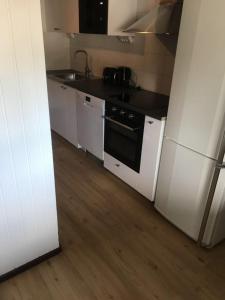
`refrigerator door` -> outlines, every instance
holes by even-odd
[[[170,140],[165,138],[164,140],[157,187],[155,203],[155,208],[172,223],[188,235],[195,240],[197,241],[204,212],[213,172],[215,165],[215,161],[177,144]]]
[[[203,246],[211,248],[220,242],[224,239],[225,239],[225,169],[223,168],[222,168],[218,179],[214,196],[206,228],[205,234],[203,240]],[[224,163],[225,161],[225,156],[224,158]]]
[[[175,68],[172,86],[170,102],[167,125],[165,135],[179,144],[183,145],[211,158],[217,158],[221,140],[221,128],[224,128],[225,100],[225,37],[224,33],[225,27],[225,20],[224,16],[225,6],[225,0],[211,1],[204,1],[189,0],[184,2],[183,13],[179,37]]]

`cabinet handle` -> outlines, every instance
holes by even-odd
[[[67,88],[63,86],[60,87],[65,90],[67,89]]]
[[[120,167],[120,164],[115,164],[116,167]]]
[[[153,121],[149,121],[147,122],[151,125],[155,123]]]
[[[57,28],[57,27],[53,29],[56,31],[60,31],[61,29],[62,28]]]

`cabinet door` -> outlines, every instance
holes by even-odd
[[[57,82],[52,80],[48,80],[48,84],[49,102],[50,112],[51,128],[60,135],[64,137],[66,136],[66,110],[67,112],[66,106],[66,102],[64,98],[64,92],[66,88],[61,84]]]
[[[60,135],[65,138],[66,138],[67,134],[67,102],[65,96],[65,91],[66,87],[63,85],[59,83],[56,83],[55,101],[54,112],[54,117],[55,131]]]
[[[48,86],[49,104],[50,112],[51,128],[57,133],[63,137],[68,141],[77,147],[78,147],[77,126],[77,92],[75,89],[71,88],[52,80],[48,79]]]
[[[80,92],[78,92],[77,109],[77,114],[78,136],[78,140],[79,144],[82,148],[87,149],[89,136],[88,131],[88,121],[85,108],[84,101],[84,97],[82,97],[82,93]]]
[[[45,14],[46,30],[49,31],[63,31],[63,21],[62,6],[62,2],[64,1],[58,0],[44,0],[45,7]]]
[[[64,91],[64,95],[63,95],[65,106],[66,104],[65,116],[66,126],[65,130],[65,134],[64,138],[74,145],[74,146],[78,147],[77,127],[77,103],[76,99],[77,95],[77,91],[74,89],[67,87]]]
[[[157,120],[146,116],[145,120],[145,124],[143,140],[142,154],[141,163],[141,169],[140,171],[142,179],[141,191],[139,191],[145,195],[148,195],[148,198],[152,201],[154,201],[158,174],[159,164],[161,153],[162,144],[165,125],[165,121]]]
[[[68,33],[79,33],[79,7],[78,0],[63,0],[61,4],[62,6],[62,22],[63,32]]]
[[[107,34],[108,14],[108,0],[79,0],[79,21],[80,33],[105,34]]]
[[[53,32],[53,31],[57,32],[74,33],[78,33],[79,31],[79,11],[78,0],[42,0],[44,6],[43,11],[44,14],[46,31]]]
[[[56,113],[58,105],[59,100],[59,96],[57,92],[58,90],[58,83],[52,80],[48,79],[47,83],[48,89],[48,97],[49,105],[50,117],[51,129],[57,132],[57,122],[56,117],[57,113]]]
[[[123,33],[124,28],[125,29],[134,22],[136,21],[137,15],[138,0],[109,0],[108,19],[108,35],[132,35],[134,34]]]

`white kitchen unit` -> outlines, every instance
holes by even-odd
[[[55,253],[59,246],[56,201],[50,128],[45,69],[43,39],[40,6],[40,1],[36,0],[22,1],[14,1],[0,0],[0,34],[1,38],[0,73],[0,146],[1,150],[0,161],[0,280],[18,270],[18,268],[28,264],[32,265],[32,261],[43,258],[48,254]]]
[[[45,30],[51,32],[77,33],[79,32],[79,13],[78,0],[42,0],[43,11],[45,18]]]
[[[63,137],[71,143],[77,147],[79,147],[78,143],[77,122],[77,91],[74,89],[64,85],[54,80],[48,79],[48,86],[49,104],[50,112],[51,128],[57,133]]]
[[[105,108],[105,101],[89,95],[82,92],[78,91],[78,110],[77,108],[78,114],[78,141],[80,146],[88,151],[101,160],[105,159],[104,158],[104,117],[103,119]]]
[[[142,151],[141,160],[140,173],[136,172],[110,155],[106,153],[104,155],[104,164],[105,168],[121,179],[139,192],[151,201],[154,201],[155,196],[157,179],[161,152],[162,143],[165,125],[165,120],[157,120],[147,116],[146,115],[145,122]]]

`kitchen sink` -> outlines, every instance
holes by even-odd
[[[55,75],[55,77],[66,82],[71,81],[76,81],[85,79],[85,76],[77,73],[75,72],[69,72],[71,73],[67,73],[59,74]]]

